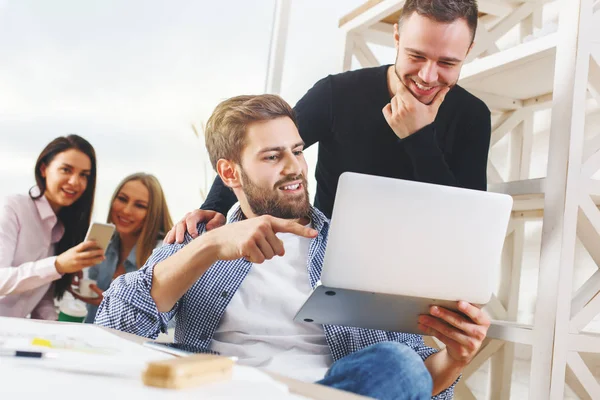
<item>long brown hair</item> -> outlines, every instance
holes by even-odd
[[[36,162],[34,171],[36,183],[40,194],[33,194],[31,188],[29,192],[30,197],[35,200],[44,196],[47,186],[41,171],[42,166],[48,166],[58,154],[71,149],[75,149],[87,155],[91,162],[91,168],[85,191],[78,200],[68,207],[62,207],[56,216],[64,227],[64,234],[56,247],[56,254],[62,253],[83,241],[90,223],[94,200],[96,181],[96,158],[95,151],[91,144],[80,136],[72,134],[64,137],[58,137],[49,143],[41,152]],[[71,282],[72,274],[65,274],[62,278],[55,282],[54,291],[54,296],[60,300]]]
[[[128,176],[121,181],[112,195],[110,203],[110,208],[107,219],[107,223],[114,223],[111,219],[111,212],[113,203],[124,185],[131,181],[139,181],[149,190],[149,198],[147,214],[138,239],[136,243],[136,262],[138,269],[147,261],[156,245],[157,240],[164,238],[165,234],[171,229],[173,225],[163,190],[157,178],[150,174],[140,172]]]

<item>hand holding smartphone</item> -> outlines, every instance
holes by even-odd
[[[97,223],[92,223],[87,232],[84,242],[81,243],[58,255],[55,261],[55,267],[58,273],[62,274],[69,273],[74,273],[80,271],[85,268],[93,266],[100,263],[105,259],[104,255],[114,232],[115,226],[111,224]]]
[[[100,249],[105,253],[113,234],[115,230],[115,225],[106,223],[93,222],[90,226],[86,235],[84,242],[90,240],[95,241]]]

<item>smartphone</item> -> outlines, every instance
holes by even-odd
[[[85,237],[85,241],[90,240],[94,240],[105,253],[108,246],[112,236],[115,230],[115,225],[111,224],[94,222],[90,226]]]
[[[150,341],[148,341],[143,343],[144,346],[173,355],[183,357],[191,355],[200,353],[204,354],[208,354],[219,355],[220,353],[189,344],[181,343],[169,343]]]

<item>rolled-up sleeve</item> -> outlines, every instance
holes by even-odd
[[[169,321],[173,318],[180,306],[178,301],[169,312],[159,312],[151,294],[154,267],[159,263],[174,254],[189,242],[188,237],[183,244],[174,244],[155,249],[152,255],[140,270],[123,275],[114,280],[109,289],[104,292],[104,298],[97,311],[95,324],[154,339],[162,332],[166,332]]]
[[[55,265],[56,257],[49,257],[34,261],[19,264],[14,261],[20,229],[19,218],[17,213],[11,204],[4,202],[0,207],[0,296],[24,293],[32,290],[52,282],[62,277],[57,271]]]

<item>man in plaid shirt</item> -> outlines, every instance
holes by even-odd
[[[431,314],[420,316],[419,325],[424,332],[435,336],[446,344],[446,348],[438,352],[424,345],[422,337],[418,335],[347,327],[293,322],[293,316],[319,281],[328,235],[329,221],[321,212],[310,205],[306,182],[307,168],[293,110],[278,95],[236,96],[218,105],[206,126],[206,144],[213,166],[225,184],[233,190],[239,202],[225,226],[206,232],[204,224],[197,225],[200,235],[194,240],[187,234],[184,243],[169,245],[155,251],[141,270],[119,277],[106,292],[95,319],[98,324],[151,338],[166,330],[169,321],[176,316],[175,341],[239,357],[239,362],[360,394],[382,399],[400,399],[452,398],[454,386],[462,370],[479,350],[490,322],[483,312],[468,303],[460,302],[458,308],[470,317],[470,321],[449,310],[432,307]]]

